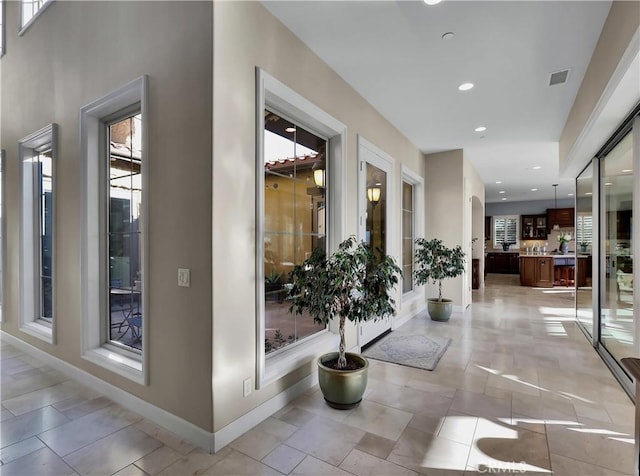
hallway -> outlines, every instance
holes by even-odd
[[[433,373],[371,360],[368,390],[362,405],[351,411],[337,411],[325,406],[317,386],[214,455],[205,454],[166,431],[81,386],[8,345],[2,344],[2,374],[1,473],[5,476],[16,474],[111,474],[128,475],[247,474],[366,475],[419,474],[449,476],[480,474],[554,474],[558,476],[632,474],[634,406],[574,322],[574,302],[571,290],[519,287],[518,276],[489,275],[485,291],[474,291],[474,304],[464,313],[455,313],[449,323],[435,323],[423,314],[405,324],[416,332],[452,337],[453,341]]]

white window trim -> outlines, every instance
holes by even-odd
[[[264,271],[263,257],[264,253],[263,235],[264,231],[264,166],[262,159],[264,152],[264,108],[272,108],[293,118],[298,122],[329,138],[328,149],[331,164],[327,168],[329,188],[327,192],[327,201],[329,209],[329,217],[327,241],[329,250],[340,240],[346,227],[346,215],[342,210],[341,204],[345,203],[346,191],[346,126],[336,119],[261,69],[256,67],[256,238],[256,369],[255,388],[259,389],[271,383],[311,361],[320,354],[337,349],[336,324],[331,322],[328,332],[320,332],[267,358],[264,350],[265,315],[263,289]]]
[[[414,221],[414,241],[419,238],[424,238],[424,178],[404,165],[401,165],[401,198],[400,202],[402,208],[402,184],[405,182],[413,186],[413,192],[414,209],[413,213]],[[406,293],[402,293],[402,303],[407,303],[416,299],[424,297],[426,285],[418,286],[415,282],[412,290]],[[400,257],[402,257],[402,239],[401,241]],[[402,233],[402,221],[399,232]]]
[[[19,140],[18,153],[20,164],[20,181],[21,189],[20,212],[20,277],[21,289],[20,312],[20,330],[51,344],[55,344],[56,322],[56,279],[57,271],[55,250],[56,246],[56,209],[57,155],[57,124],[51,124]],[[40,317],[38,302],[40,298],[40,272],[36,273],[35,268],[36,264],[35,251],[37,240],[34,208],[36,199],[34,195],[34,169],[32,159],[37,149],[50,145],[52,165],[52,188],[53,192],[51,205],[53,210],[52,229],[52,308],[53,314],[51,323],[45,323]]]
[[[18,32],[18,36],[22,36],[30,27],[43,13],[55,0],[49,0],[45,1],[38,11],[29,19],[26,24],[22,25],[23,11],[22,13],[23,5],[22,0],[18,0],[19,2],[19,18],[20,28]]]
[[[107,343],[104,329],[108,311],[106,292],[108,282],[106,265],[103,258],[106,254],[106,246],[103,237],[106,224],[105,205],[106,198],[103,168],[105,149],[102,145],[106,138],[104,119],[139,102],[143,119],[141,135],[142,147],[142,187],[145,194],[148,190],[149,170],[147,158],[148,149],[147,134],[147,103],[148,79],[145,75],[82,107],[80,111],[80,122],[83,212],[82,259],[81,277],[82,287],[82,357],[102,367],[142,385],[148,385],[148,364],[149,320],[147,314],[142,329],[143,348],[139,360],[137,355]],[[141,228],[143,237],[141,253],[143,283],[148,274],[148,220],[144,219]],[[142,216],[148,217],[148,198],[142,200]],[[142,308],[148,310],[148,292],[142,292]]]
[[[0,0],[0,13],[2,22],[0,26],[0,42],[1,40],[0,49],[0,58],[5,54],[6,46],[6,6],[7,0]]]

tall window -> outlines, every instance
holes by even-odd
[[[576,242],[579,244],[586,244],[587,246],[591,244],[593,240],[593,218],[591,214],[581,214],[579,212],[577,217]]]
[[[82,200],[83,212],[82,275],[82,346],[83,358],[141,384],[148,384],[148,347],[145,343],[149,325],[146,280],[148,237],[146,220],[148,206],[145,193],[149,167],[146,144],[147,77],[143,76],[82,107],[80,113],[81,163],[84,195]]]
[[[5,0],[0,0],[0,58],[4,54],[5,38],[5,4],[6,4]]]
[[[0,150],[0,321],[2,321],[3,296],[4,258],[4,247],[5,225],[6,215],[4,209],[4,194],[5,186],[4,188],[5,167],[5,154],[4,150]]]
[[[22,299],[21,329],[47,340],[53,340],[51,324],[54,318],[54,280],[55,258],[54,205],[55,187],[54,174],[56,129],[55,125],[51,125],[19,141],[19,151],[22,167],[21,245]]]
[[[402,186],[402,259],[403,281],[403,293],[411,292],[414,288],[413,272],[414,268],[414,252],[415,232],[414,228],[415,224],[414,215],[414,186],[407,182],[403,181]]]
[[[105,238],[108,252],[106,257],[109,274],[109,308],[108,319],[106,323],[109,339],[112,343],[139,350],[142,348],[141,329],[143,324],[141,258],[140,254],[142,233],[140,228],[142,193],[142,174],[141,113],[134,113],[107,123],[107,132],[109,153],[108,198],[104,203],[108,208],[108,225]]]
[[[25,28],[36,16],[39,11],[47,4],[53,0],[21,0],[21,28]]]
[[[494,247],[499,248],[505,243],[515,244],[519,244],[519,216],[493,216],[493,227]]]
[[[327,226],[328,222],[326,190],[328,185],[327,164],[327,140],[270,110],[264,110],[264,151],[264,293],[265,325],[264,346],[267,355],[325,329],[325,325],[318,325],[309,315],[297,316],[289,312],[287,298],[289,273],[295,265],[300,264],[317,248],[327,252]]]

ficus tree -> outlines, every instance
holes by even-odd
[[[423,238],[416,239],[415,260],[416,267],[414,274],[417,284],[422,285],[430,281],[434,284],[438,284],[439,293],[438,297],[438,301],[442,301],[442,280],[450,278],[454,278],[460,275],[464,272],[465,260],[465,254],[459,244],[453,248],[447,248],[440,239],[435,239],[427,240]]]

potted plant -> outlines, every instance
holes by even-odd
[[[289,280],[291,284],[289,297],[291,304],[289,311],[301,314],[306,311],[318,322],[326,325],[336,316],[339,321],[339,351],[321,355],[318,360],[319,384],[325,399],[331,407],[341,409],[353,408],[359,404],[366,388],[369,362],[361,355],[345,352],[345,321],[358,322],[380,318],[395,313],[395,302],[390,293],[398,281],[401,271],[392,257],[383,254],[377,257],[366,243],[357,241],[354,235],[340,243],[337,251],[328,256],[321,249],[315,249],[310,257],[291,271]]]
[[[562,254],[566,254],[568,251],[569,243],[571,240],[571,234],[569,233],[560,233],[558,236],[559,248],[559,252]]]
[[[442,298],[442,280],[449,278],[455,278],[463,273],[465,263],[464,259],[465,255],[460,245],[453,248],[447,248],[440,239],[427,240],[419,237],[416,241],[416,249],[415,253],[416,263],[415,277],[417,285],[421,285],[430,281],[438,285],[439,293],[438,298],[428,298],[428,311],[433,321],[448,321],[452,311],[452,300]]]
[[[275,301],[280,301],[282,297],[281,292],[283,288],[283,273],[277,273],[273,267],[269,275],[265,276],[265,300],[270,302]]]
[[[582,253],[586,253],[589,245],[591,243],[587,242],[583,241],[584,242],[580,242],[579,244]]]

